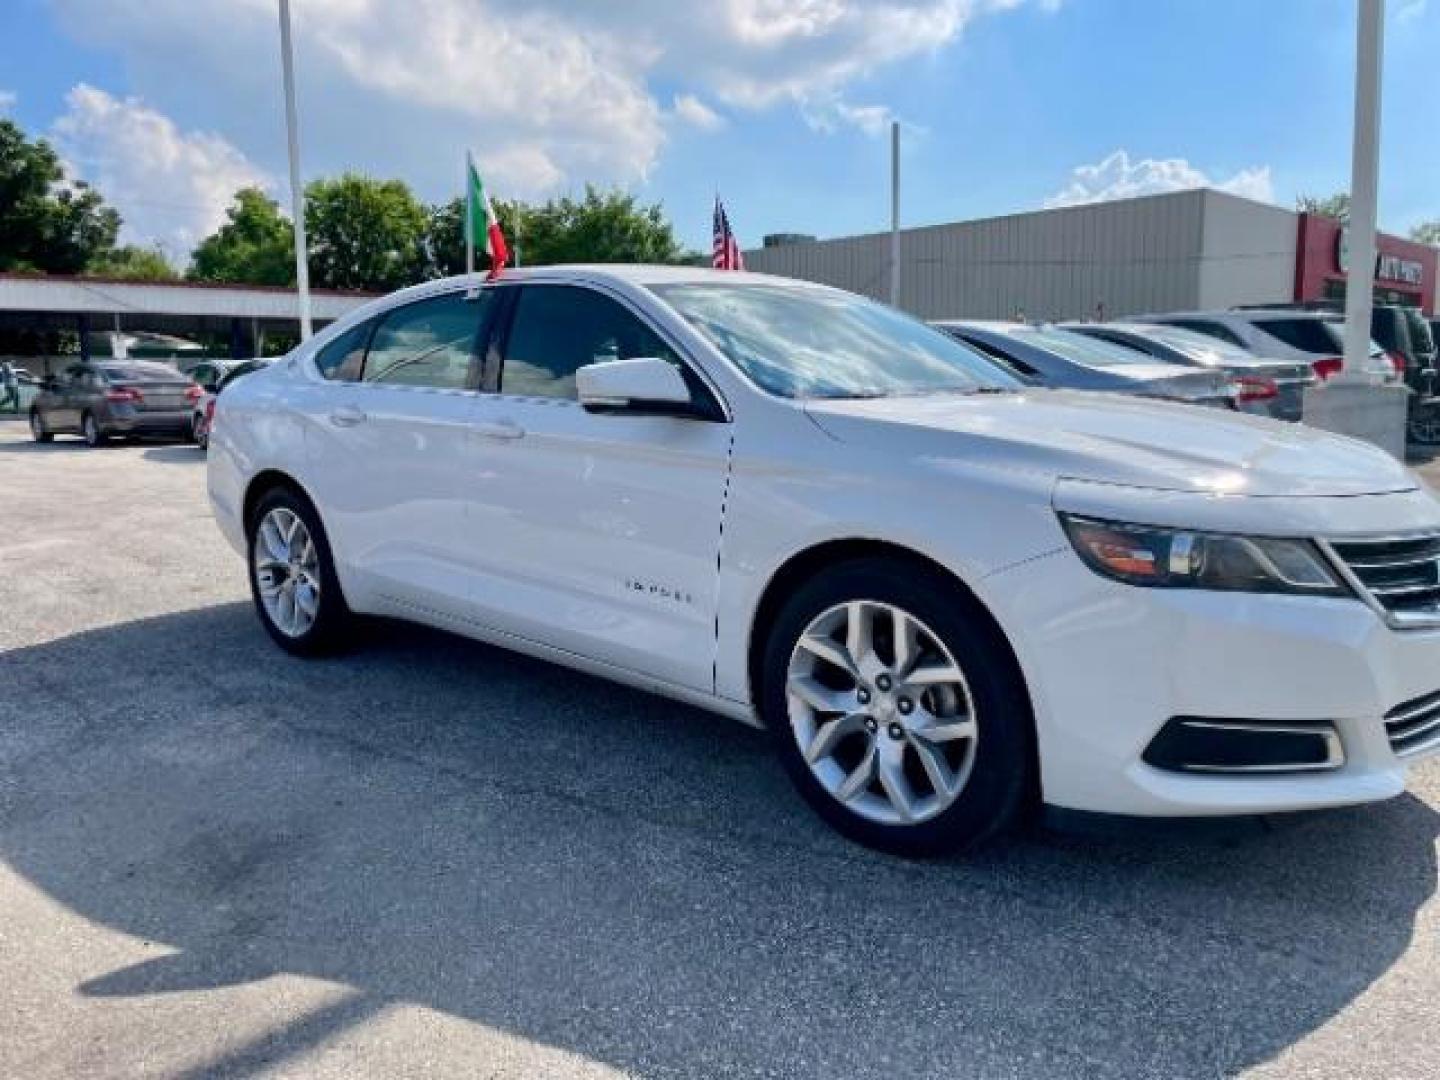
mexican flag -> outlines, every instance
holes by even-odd
[[[467,153],[466,254],[467,273],[474,273],[474,254],[478,249],[490,259],[490,269],[487,277],[492,280],[500,275],[509,257],[509,250],[499,222],[471,155]]]

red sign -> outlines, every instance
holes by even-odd
[[[1295,288],[1295,300],[1302,301],[1335,299],[1348,277],[1349,263],[1348,230],[1333,218],[1302,212],[1298,225]],[[1437,251],[1429,246],[1380,232],[1377,236],[1376,289],[1389,300],[1419,305],[1427,313],[1434,314],[1437,265]]]

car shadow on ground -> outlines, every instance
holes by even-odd
[[[196,444],[187,442],[147,446],[142,455],[147,461],[162,464],[203,465],[207,459],[206,453]]]
[[[414,1002],[643,1075],[1226,1075],[1271,1057],[1334,1017],[1402,955],[1436,883],[1437,814],[1417,798],[1202,836],[1187,833],[1107,839],[1044,832],[962,862],[906,863],[847,845],[818,824],[791,792],[761,733],[667,702],[446,635],[380,624],[352,655],[320,662],[293,661],[270,646],[245,605],[232,604],[100,629],[0,655],[0,858],[45,893],[87,918],[176,952],[84,979],[77,993],[106,1000],[227,987],[289,972],[348,985],[353,993],[205,1064],[200,1071],[243,1075],[307,1054],[396,1002]]]
[[[61,436],[54,437],[53,441],[43,443],[35,441],[27,436],[25,440],[10,440],[0,441],[0,453],[38,454],[55,453],[66,453],[80,451],[93,452],[80,437]]]

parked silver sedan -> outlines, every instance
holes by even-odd
[[[1031,325],[1017,322],[945,320],[932,324],[1034,384],[1058,388],[1117,392],[1181,401],[1188,403],[1230,409],[1236,408],[1237,386],[1225,372],[1183,366],[1157,361],[1126,347],[1096,340],[1052,325]]]
[[[1223,371],[1233,377],[1239,389],[1237,400],[1240,411],[1297,422],[1302,418],[1304,388],[1320,381],[1309,364],[1257,356],[1247,350],[1201,333],[1174,326],[1127,322],[1061,324],[1065,329],[1126,347],[1163,362]]]
[[[100,446],[113,435],[162,435],[190,437],[191,404],[202,395],[201,388],[167,364],[150,361],[118,360],[72,364],[60,377],[46,379],[28,414],[34,440],[47,443],[58,433],[80,434],[91,447]]]

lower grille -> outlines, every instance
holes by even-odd
[[[1391,747],[1397,755],[1404,755],[1429,749],[1440,743],[1440,691],[1400,704],[1385,715],[1385,724]]]
[[[1440,623],[1440,534],[1405,538],[1331,542],[1329,546],[1372,600],[1392,616],[1397,625]]]

